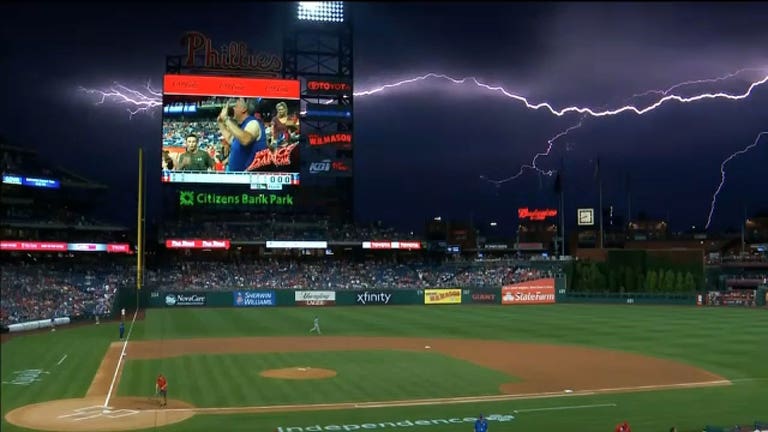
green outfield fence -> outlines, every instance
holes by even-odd
[[[207,307],[341,306],[461,304],[466,305],[516,305],[533,304],[525,302],[507,301],[503,299],[505,292],[503,287],[491,288],[486,287],[462,288],[443,287],[431,289],[364,290],[300,289],[250,290],[202,291],[168,291],[145,289],[137,296],[135,290],[127,290],[118,297],[115,309],[118,312],[121,307],[132,308],[139,302],[140,307],[168,307],[172,308]],[[628,293],[571,291],[567,289],[566,278],[555,278],[554,301],[546,301],[542,303],[573,303],[651,305],[700,305],[705,292],[677,293],[652,293],[638,292]],[[758,306],[766,306],[766,287],[761,287],[756,298]],[[438,296],[436,302],[427,301],[430,292]]]
[[[500,286],[496,288],[479,287],[461,288],[444,287],[431,289],[365,290],[298,289],[253,290],[201,291],[175,291],[145,290],[139,297],[142,306],[158,308],[221,307],[327,306],[412,305],[430,305],[451,304],[474,305],[503,305],[533,304],[528,302],[518,302],[504,299],[505,289]],[[578,303],[660,305],[696,305],[700,293],[621,293],[599,292],[577,292],[566,290],[566,278],[555,278],[554,300],[550,301],[546,300],[541,303]],[[131,295],[120,297],[130,302]],[[135,293],[132,300],[135,304],[136,298]]]

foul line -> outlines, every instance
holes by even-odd
[[[513,413],[537,412],[544,411],[553,411],[562,410],[581,409],[596,408],[609,407],[615,407],[618,405],[614,403],[610,403],[608,404],[579,405],[577,406],[566,406],[550,407],[542,408],[526,409],[514,410]]]
[[[298,405],[276,405],[237,407],[170,408],[145,410],[151,412],[189,412],[214,414],[251,413],[281,411],[302,411],[355,409],[422,406],[427,405],[441,405],[475,403],[562,397],[585,396],[610,393],[672,389],[727,385],[732,383],[727,380],[701,382],[637,386],[584,390],[575,390],[569,393],[559,392],[550,392],[480,396],[385,401],[377,402],[363,402],[312,404]],[[564,409],[577,409],[575,408],[560,408]]]
[[[110,385],[103,407],[105,408],[109,408],[109,401],[111,397],[112,393],[120,368],[126,348],[134,326],[138,311],[138,306],[134,313],[132,321],[126,338],[117,363],[111,384]]]
[[[66,359],[68,355],[66,353],[57,363],[57,365],[61,365],[65,359]]]

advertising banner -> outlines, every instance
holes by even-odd
[[[462,304],[462,289],[426,289],[424,292],[424,304]]]
[[[176,248],[185,249],[230,249],[230,240],[213,240],[191,239],[167,239],[165,243],[167,249],[178,249]]]
[[[327,306],[336,304],[336,293],[333,291],[295,291],[295,304],[298,306]]]
[[[496,293],[490,292],[471,292],[468,299],[464,302],[479,304],[498,304],[499,297]]]
[[[272,249],[325,249],[328,247],[328,243],[325,241],[266,241],[266,247]]]
[[[207,298],[205,293],[186,294],[176,293],[168,293],[165,297],[165,305],[169,307],[190,306],[205,306]]]
[[[362,243],[362,249],[377,249],[381,250],[402,249],[410,249],[417,250],[421,249],[421,242],[417,241],[367,241]]]
[[[328,79],[315,79],[307,80],[305,94],[307,96],[327,96],[350,95],[352,94],[352,83],[348,80],[333,78]]]
[[[249,307],[272,306],[276,306],[277,302],[277,297],[275,291],[235,291],[233,294],[233,306],[238,307]]]
[[[502,304],[506,305],[521,304],[555,304],[555,278],[546,278],[509,285],[502,286]]]
[[[331,132],[329,133],[309,133],[307,136],[310,147],[334,146],[347,149],[352,147],[352,132]]]
[[[393,292],[375,291],[366,291],[364,292],[359,292],[355,293],[356,297],[355,303],[361,305],[385,305],[389,304],[393,296]]]

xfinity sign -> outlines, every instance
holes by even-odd
[[[377,293],[373,293],[366,291],[366,292],[357,294],[356,302],[363,305],[372,304],[388,304],[393,294],[381,292]]]

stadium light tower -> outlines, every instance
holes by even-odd
[[[335,22],[339,23],[344,21],[344,8],[343,1],[300,1],[298,4],[298,20],[329,22]]]

